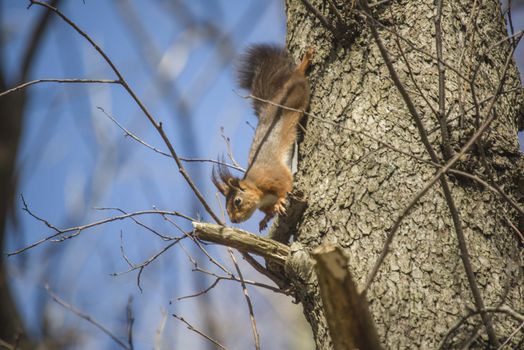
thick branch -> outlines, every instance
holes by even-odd
[[[333,345],[336,350],[359,349],[381,349],[376,331],[369,311],[368,304],[364,293],[359,293],[348,268],[348,260],[339,247],[331,246],[321,246],[313,251],[312,256],[316,261],[315,267],[320,291]]]
[[[225,227],[220,225],[196,222],[193,222],[196,237],[204,241],[210,242],[234,248],[242,252],[255,254],[269,260],[277,263],[283,267],[290,252],[289,247],[274,240],[262,237],[256,235],[242,230]]]

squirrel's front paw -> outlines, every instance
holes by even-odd
[[[286,209],[284,205],[285,203],[285,199],[281,199],[277,201],[277,202],[274,206],[274,210],[277,214],[282,216],[286,215]]]

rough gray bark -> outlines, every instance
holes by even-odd
[[[362,135],[340,127],[362,131],[406,153],[431,161],[413,118],[393,81],[377,45],[358,7],[352,10],[348,1],[308,1],[325,17],[321,20],[300,1],[287,1],[288,47],[297,59],[311,45],[318,50],[309,76],[312,94],[310,113],[316,117],[306,117],[304,137],[299,146],[299,166],[294,181],[295,191],[306,198],[307,205],[298,224],[296,213],[279,224],[273,235],[282,239],[288,230],[294,233],[293,260],[287,268],[314,334],[317,349],[328,349],[332,346],[314,273],[302,261],[311,250],[325,242],[343,247],[349,258],[349,269],[361,288],[384,246],[386,237],[394,222],[413,197],[436,172],[436,167],[390,149]],[[443,193],[441,183],[437,181],[402,222],[387,255],[367,293],[379,337],[385,348],[459,348],[470,342],[473,348],[485,348],[489,342],[485,326],[478,314],[469,318],[448,335],[450,329],[477,307],[468,281],[448,203]],[[400,44],[412,71],[412,76],[392,33],[377,24],[379,35],[389,53],[394,67],[421,117],[430,142],[441,163],[445,163],[443,133],[437,117],[439,109],[450,110],[446,123],[450,139],[449,148],[453,154],[460,149],[488,116],[483,114],[499,83],[510,48],[508,41],[497,43],[508,36],[498,1],[468,1],[444,1],[442,9],[442,55],[445,66],[445,98],[439,102],[439,74],[437,61],[400,40]],[[459,214],[476,282],[486,308],[508,307],[521,313],[524,309],[524,284],[522,276],[522,247],[508,221],[517,225],[518,213],[500,196],[468,178],[447,173],[446,179]],[[508,195],[523,204],[518,184],[524,168],[517,137],[521,105],[520,82],[516,68],[511,62],[502,94],[494,105],[495,120],[481,139],[454,167],[480,177],[492,185],[496,184]],[[436,57],[435,22],[437,8],[433,1],[391,1],[371,9],[374,18],[412,42],[417,48]],[[491,312],[485,314],[491,321],[498,342],[502,344],[521,322],[507,313]],[[322,21],[334,24],[341,19],[347,22],[360,17],[354,40],[350,45],[347,35],[335,38]],[[511,339],[512,346],[524,346],[522,331]],[[338,15],[328,3],[335,3]],[[464,78],[475,81],[471,85]]]

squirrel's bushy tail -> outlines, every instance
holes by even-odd
[[[295,63],[287,51],[282,47],[274,45],[261,44],[255,45],[249,47],[241,58],[238,65],[238,82],[241,88],[249,90],[253,96],[266,100],[271,100],[275,93],[279,91],[287,80],[288,80],[295,69]],[[253,105],[256,112],[259,116],[261,108],[266,104],[253,98]]]

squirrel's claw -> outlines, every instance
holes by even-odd
[[[275,206],[275,211],[278,215],[285,216],[286,214],[286,209],[284,205],[280,204],[279,204]]]
[[[267,225],[269,221],[273,216],[268,214],[260,221],[259,226],[259,232],[261,232],[267,228]]]
[[[283,216],[286,215],[285,198],[280,198],[275,204],[273,208],[274,212],[279,215]]]

